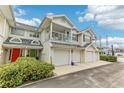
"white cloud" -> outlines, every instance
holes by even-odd
[[[90,21],[94,19],[94,14],[90,13],[87,13],[84,17],[84,18],[86,21]]]
[[[108,39],[108,46],[114,45],[112,46],[116,47],[123,47],[124,49],[124,38],[120,37],[108,37],[107,41]],[[102,46],[105,46],[106,44],[106,38],[102,38],[101,40]],[[97,42],[98,46],[100,42],[98,39]]]
[[[85,22],[86,21],[92,21],[92,20],[96,21],[99,26],[107,27],[110,28],[120,30],[124,30],[124,6],[114,5],[100,5],[94,6],[96,5],[90,5],[92,6],[88,6],[87,13],[83,16],[82,16]]]
[[[84,22],[84,18],[81,16],[79,16],[78,19],[79,22],[82,23]]]
[[[39,25],[41,22],[41,20],[37,18],[33,18],[32,20],[37,22]]]
[[[54,13],[50,12],[45,15],[54,15]]]
[[[124,38],[118,37],[108,37],[108,42],[113,43],[124,43]],[[101,42],[105,43],[106,42],[106,38],[102,38],[104,39],[101,39]]]
[[[22,9],[18,8],[17,7],[14,11],[15,16],[19,16],[26,15],[26,11]]]
[[[94,6],[96,5],[90,5],[92,6],[88,6],[88,12],[92,13],[97,14],[103,13],[110,12],[116,9],[118,6],[110,5],[98,5]]]
[[[22,23],[33,26],[38,26],[40,23],[40,19],[36,18],[29,19],[17,18],[16,16],[15,20],[18,22]]]

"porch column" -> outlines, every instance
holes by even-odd
[[[26,47],[25,49],[25,57],[26,57],[28,53],[28,49]]]
[[[70,36],[70,40],[72,43],[72,34],[73,36],[72,32],[73,30],[71,28]]]
[[[53,24],[51,20],[50,27],[50,40],[52,40],[52,34]]]
[[[5,40],[7,36],[5,35],[7,34],[6,31],[6,18],[4,21],[4,25],[3,34],[2,35],[4,36],[4,40]]]
[[[71,50],[70,48],[69,55],[70,56],[69,59],[70,57],[69,62],[70,60],[69,64],[70,66],[72,59],[72,55],[71,57],[72,53],[71,55]]]
[[[0,64],[1,64],[5,63],[3,62],[4,60],[3,53],[3,49],[1,45],[0,46]]]

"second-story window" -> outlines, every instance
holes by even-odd
[[[84,35],[83,40],[84,38],[84,42],[91,42],[91,37],[87,35]]]
[[[37,33],[30,33],[29,35],[30,37],[39,38],[39,34]]]
[[[85,35],[83,35],[83,42],[85,42]]]
[[[73,42],[74,41],[78,41],[78,39],[77,35],[74,34],[72,37]]]

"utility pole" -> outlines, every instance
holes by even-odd
[[[114,56],[114,52],[113,45],[111,45],[112,51],[112,56]]]
[[[100,41],[100,50],[101,48],[101,35],[99,39]]]
[[[99,42],[100,52],[101,54],[101,36],[99,36]]]
[[[108,47],[108,35],[106,35],[106,47]]]
[[[108,35],[106,35],[106,48],[107,54],[109,54],[109,50],[108,43]]]

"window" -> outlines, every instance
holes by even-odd
[[[85,35],[83,35],[83,40],[85,43]]]
[[[15,35],[24,36],[25,31],[24,31],[20,29],[14,29],[16,28],[12,29],[11,34]]]
[[[91,37],[86,35],[85,36],[85,42],[90,42],[91,41]]]
[[[78,41],[78,39],[77,35],[74,34],[72,37],[73,42],[74,41]]]
[[[39,33],[35,33],[33,32],[29,34],[30,37],[39,38]]]

